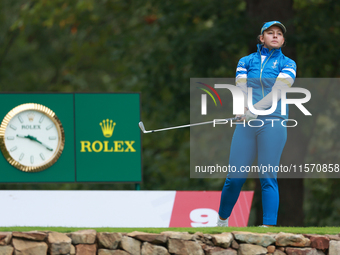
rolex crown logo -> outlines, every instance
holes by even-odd
[[[27,114],[27,116],[30,122],[32,122],[34,120],[35,114],[31,112]]]
[[[107,119],[100,122],[100,125],[104,136],[108,138],[112,136],[116,123],[111,120]]]

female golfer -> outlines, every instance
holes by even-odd
[[[278,21],[272,21],[264,24],[258,38],[261,43],[257,45],[257,52],[241,58],[237,66],[236,75],[236,86],[242,89],[245,97],[245,103],[248,96],[248,87],[252,88],[252,102],[256,110],[265,110],[271,108],[273,101],[273,93],[277,93],[277,108],[271,115],[256,115],[249,111],[247,103],[245,106],[245,115],[241,117],[240,121],[252,121],[253,125],[247,125],[251,123],[237,124],[232,140],[229,162],[230,166],[236,166],[237,172],[228,174],[222,190],[219,213],[218,226],[228,226],[228,219],[239,196],[242,187],[247,177],[248,173],[245,168],[251,166],[257,155],[258,163],[259,175],[262,191],[263,221],[264,226],[276,225],[279,205],[279,193],[277,179],[277,172],[273,171],[264,173],[260,171],[262,166],[272,167],[279,166],[280,158],[286,141],[287,135],[286,127],[282,126],[281,121],[288,118],[288,110],[286,115],[281,115],[281,90],[288,87],[292,86],[296,75],[296,65],[294,61],[287,57],[280,51],[285,42],[284,35],[286,29],[284,25]]]

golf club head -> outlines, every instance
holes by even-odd
[[[147,133],[146,132],[144,125],[142,121],[140,121],[139,124],[139,126],[143,133]]]

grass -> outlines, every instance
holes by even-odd
[[[160,233],[164,231],[170,231],[187,232],[191,233],[200,232],[207,234],[213,234],[225,232],[240,231],[244,231],[258,233],[276,233],[283,232],[287,233],[306,234],[318,234],[322,235],[327,234],[336,235],[340,233],[340,227],[272,227],[268,228],[254,227],[241,227],[243,228],[231,227],[227,228],[223,227],[215,227],[193,228],[80,228],[58,227],[0,227],[0,232],[10,232],[17,231],[21,232],[37,230],[40,231],[54,231],[58,232],[67,233],[87,229],[93,229],[99,232],[123,232],[130,233],[128,232],[138,231],[150,233]]]

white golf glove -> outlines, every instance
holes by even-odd
[[[249,121],[257,118],[258,115],[256,115],[252,113],[248,110],[247,110],[245,114],[246,121]]]

